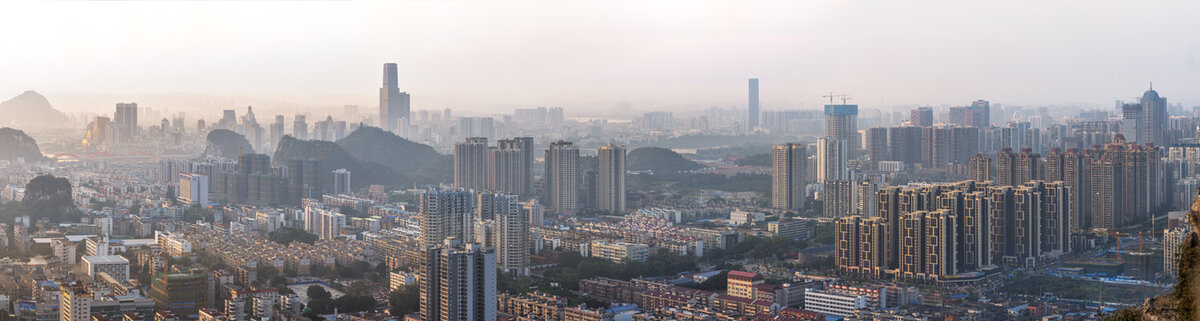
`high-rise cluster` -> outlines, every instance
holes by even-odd
[[[901,278],[945,281],[954,276],[988,269],[998,266],[1030,266],[1069,252],[1070,247],[1069,222],[1069,190],[1060,182],[1033,181],[1019,186],[998,186],[985,182],[966,181],[958,183],[910,187],[887,187],[876,192],[877,217],[851,216],[835,220],[835,260],[840,269],[872,276],[890,275]]]
[[[532,164],[534,160],[533,153],[533,139],[529,137],[520,137],[498,140],[495,147],[489,147],[487,138],[481,137],[472,137],[454,144],[454,187],[470,189],[481,191],[490,190],[521,195],[532,194],[533,184]]]
[[[1017,154],[1006,148],[996,155],[994,178],[998,185],[1017,186],[1033,180],[1059,181],[1073,192],[1071,198],[1072,228],[1078,230],[1093,228],[1115,229],[1124,227],[1133,222],[1145,219],[1166,202],[1164,195],[1165,188],[1159,149],[1151,144],[1141,145],[1126,142],[1125,137],[1119,133],[1110,143],[1084,150],[1073,149],[1054,149],[1044,157],[1025,149]],[[977,155],[972,161],[972,178],[976,179],[975,171],[984,169],[991,160]]]
[[[944,126],[940,125],[932,127],[899,127],[885,128],[879,127],[867,129],[868,143],[868,153],[872,167],[877,169],[880,161],[895,161],[902,162],[907,166],[914,166],[918,164],[926,168],[941,168],[951,164],[966,164],[971,157],[979,153],[980,129],[972,127],[954,126]]]

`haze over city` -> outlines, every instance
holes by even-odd
[[[450,108],[483,114],[499,109],[544,105],[575,106],[578,113],[602,110],[620,102],[632,102],[637,110],[683,110],[714,106],[744,105],[742,81],[750,76],[762,79],[764,109],[819,108],[826,92],[849,93],[866,108],[900,105],[953,105],[980,98],[1009,104],[1038,105],[1109,106],[1113,99],[1127,99],[1152,80],[1179,103],[1196,104],[1200,89],[1200,39],[1192,33],[1200,28],[1196,1],[1062,1],[958,2],[735,1],[663,2],[305,1],[280,3],[273,1],[17,1],[4,3],[5,50],[0,56],[0,97],[32,89],[45,93],[64,111],[96,111],[116,100],[142,100],[155,107],[222,108],[258,103],[276,107],[328,108],[347,104],[368,105],[374,98],[379,62],[398,62],[401,89],[413,94],[414,108]]]
[[[0,321],[1069,321],[1200,320],[1200,18],[1200,2],[1034,1],[502,1],[15,1],[0,2],[0,214]]]

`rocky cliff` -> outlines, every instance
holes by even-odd
[[[0,160],[14,161],[20,159],[27,161],[40,161],[45,159],[40,150],[35,140],[20,130],[5,127],[0,129]]]
[[[1200,309],[1197,308],[1200,303],[1196,298],[1200,298],[1200,232],[1200,195],[1194,201],[1187,215],[1188,222],[1192,229],[1187,238],[1181,245],[1179,263],[1179,279],[1173,293],[1146,299],[1144,303],[1135,309],[1136,313],[1121,315],[1114,319],[1122,320],[1129,319],[1156,321],[1177,320],[1200,320]]]
[[[205,157],[219,157],[236,160],[243,154],[255,153],[253,148],[244,136],[233,131],[222,129],[216,129],[209,132],[206,138],[206,146],[202,156]]]

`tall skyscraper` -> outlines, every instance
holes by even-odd
[[[991,169],[992,165],[991,158],[978,153],[976,156],[970,159],[968,167],[968,179],[975,181],[982,182],[991,180]]]
[[[271,124],[269,129],[268,150],[276,150],[279,141],[285,134],[285,121],[283,115],[276,115],[274,123]]]
[[[804,207],[806,202],[807,164],[807,154],[805,146],[801,144],[786,143],[788,144],[773,146],[772,155],[772,206],[781,209],[800,209]]]
[[[1082,201],[1092,209],[1086,213],[1091,216],[1091,228],[1120,229],[1133,222],[1146,219],[1163,205],[1164,181],[1161,169],[1161,157],[1159,148],[1149,144],[1143,145],[1128,143],[1123,135],[1117,134],[1112,141],[1101,148],[1096,147],[1086,152],[1087,158],[1084,162],[1083,189],[1088,192]]]
[[[910,122],[912,126],[923,127],[927,127],[932,126],[934,122],[933,119],[933,109],[930,107],[921,107],[910,110]]]
[[[297,114],[294,118],[292,136],[297,139],[302,140],[309,140],[309,131],[308,126],[305,115]]]
[[[826,127],[826,132],[825,136],[847,141],[848,149],[852,155],[856,154],[861,148],[857,129],[858,105],[825,105]]]
[[[1151,88],[1144,93],[1141,99],[1141,107],[1143,114],[1141,118],[1141,127],[1142,131],[1138,138],[1138,143],[1153,143],[1160,146],[1168,146],[1171,144],[1166,139],[1165,132],[1168,127],[1168,115],[1166,97],[1159,97],[1159,94]]]
[[[824,182],[827,180],[846,180],[851,179],[847,165],[847,161],[849,156],[848,145],[846,141],[829,137],[822,137],[817,140],[816,174],[818,182]]]
[[[478,190],[485,190],[488,186],[488,169],[487,162],[488,152],[487,139],[482,137],[471,137],[462,142],[455,143],[454,148],[454,187]]]
[[[1179,269],[1180,250],[1191,231],[1191,227],[1187,223],[1170,229],[1164,229],[1163,241],[1164,245],[1163,249],[1164,253],[1164,266],[1163,273],[1168,283],[1174,282],[1178,281]]]
[[[443,190],[437,187],[431,187],[422,192],[420,203],[420,235],[422,248],[436,245],[446,238],[451,237],[465,240],[474,239],[471,231],[473,223],[472,193],[461,189],[449,190]]]
[[[294,159],[286,161],[287,169],[287,191],[289,198],[288,203],[293,204],[299,204],[301,199],[306,198],[314,198],[319,199],[324,193],[325,181],[327,172],[322,170],[321,162],[318,159]]]
[[[1013,186],[1017,184],[1016,172],[1017,164],[1017,154],[1013,153],[1011,148],[1004,147],[999,154],[998,152],[996,163],[996,181],[999,185],[1008,186]]]
[[[545,205],[551,210],[557,212],[573,212],[579,208],[579,150],[572,142],[558,141],[551,143],[545,154],[545,163],[546,173],[544,177],[545,181],[546,200]]]
[[[380,127],[385,130],[390,131],[394,131],[400,128],[400,122],[403,121],[406,125],[410,117],[410,96],[405,92],[400,92],[398,88],[398,82],[397,65],[394,63],[384,63],[383,85],[380,89]]]
[[[747,124],[748,130],[753,130],[760,125],[760,120],[759,91],[759,80],[756,78],[749,78],[749,91],[748,114]]]
[[[530,262],[529,253],[530,242],[529,225],[529,212],[523,209],[516,195],[505,195],[501,194],[493,198],[495,211],[494,219],[496,230],[494,243],[496,250],[498,264],[505,272],[517,275],[528,275]]]
[[[971,109],[977,110],[979,116],[978,121],[973,121],[974,128],[975,127],[987,128],[991,126],[990,119],[991,114],[990,107],[990,102],[986,100],[977,100],[972,102]]]
[[[1031,266],[1063,255],[1070,250],[1069,191],[1059,182],[1034,181],[1018,186],[996,186],[974,181],[908,187],[890,187],[879,191],[877,199],[881,214],[877,218],[884,226],[864,225],[865,219],[854,216],[837,219],[835,226],[835,261],[842,270],[878,275],[880,269],[898,269],[900,277],[908,279],[938,280],[961,273],[976,272],[990,265]],[[878,250],[886,251],[884,255],[874,254]],[[887,263],[876,263],[883,258]]]
[[[625,178],[626,170],[625,171],[626,151],[624,146],[612,144],[600,146],[598,150],[597,196],[598,200],[597,209],[620,213],[626,210]]]
[[[1024,148],[1018,156],[1017,161],[1017,166],[1015,171],[1016,177],[1016,181],[1013,185],[1020,185],[1032,181],[1042,179],[1041,169],[1040,154],[1035,153],[1034,154],[1030,148]]]
[[[878,163],[881,161],[888,161],[892,160],[888,146],[888,128],[878,127],[874,127],[867,130],[867,152],[872,170],[878,170]]]
[[[420,300],[419,307],[421,319],[427,321],[447,321],[470,320],[495,321],[497,317],[496,274],[496,254],[493,249],[484,248],[478,243],[462,243],[458,238],[449,238],[444,240],[441,247],[427,248],[423,268],[425,274],[420,279]]]
[[[138,108],[137,103],[117,103],[113,120],[116,130],[115,129],[119,141],[124,142],[131,142],[135,140],[138,134]]]
[[[514,194],[527,195],[533,192],[533,171],[532,166],[534,159],[533,137],[516,137],[511,139],[502,139],[497,141],[497,145],[487,151],[487,185],[489,189]]]
[[[331,172],[331,177],[332,187],[331,194],[352,194],[351,181],[351,172],[346,169],[338,169]]]

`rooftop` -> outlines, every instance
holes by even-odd
[[[121,256],[115,255],[106,255],[104,256],[87,256],[83,257],[84,260],[93,264],[130,264],[129,260]]]

